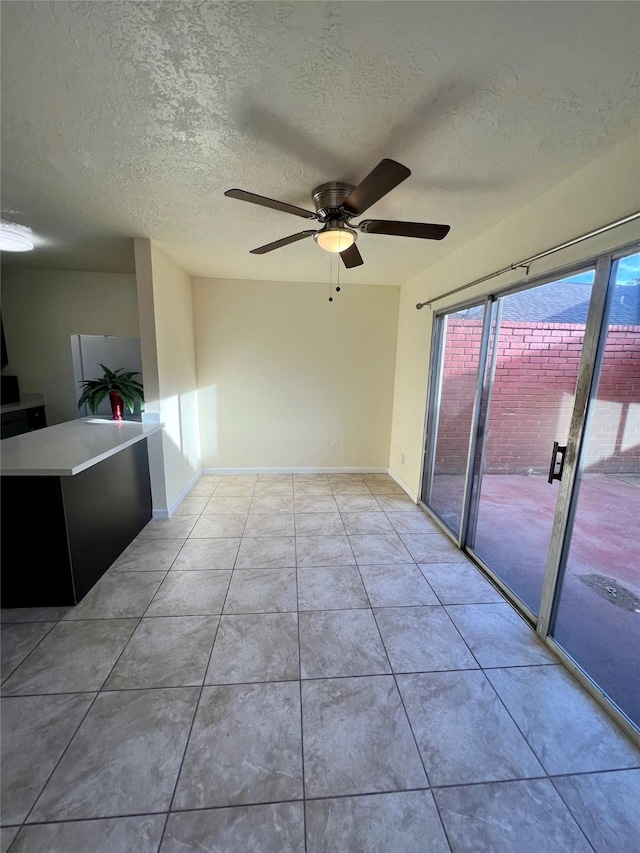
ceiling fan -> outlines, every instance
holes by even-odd
[[[356,186],[342,182],[331,182],[320,185],[313,190],[312,197],[316,208],[315,212],[239,189],[231,189],[225,192],[226,196],[292,214],[310,220],[316,220],[324,226],[318,230],[305,230],[251,250],[252,254],[264,254],[311,236],[321,248],[332,253],[339,253],[346,268],[352,268],[364,263],[356,244],[357,232],[440,240],[446,236],[451,227],[447,225],[372,219],[364,220],[357,224],[351,223],[351,219],[358,217],[389,192],[410,176],[411,170],[392,159],[384,159]]]

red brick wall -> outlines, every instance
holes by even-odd
[[[456,474],[464,473],[466,466],[466,456],[470,431],[473,403],[475,392],[479,350],[482,327],[482,320],[449,320],[447,326],[444,363],[442,379],[440,415],[436,451],[435,468],[437,473]]]
[[[584,335],[584,325],[575,324],[507,322],[501,324],[486,451],[486,470],[491,473],[547,472],[553,441],[563,443],[567,436]],[[610,326],[586,461],[587,470],[614,473],[640,473],[640,326]],[[466,461],[464,457],[468,440],[482,324],[480,320],[449,319],[448,323],[435,470],[439,473],[463,473]]]

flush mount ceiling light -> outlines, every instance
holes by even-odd
[[[0,251],[19,252],[25,252],[33,249],[34,245],[31,238],[31,234],[30,230],[18,225],[2,222],[0,225]]]
[[[315,220],[325,226],[320,231],[309,229],[251,250],[251,254],[264,254],[312,236],[319,246],[330,253],[339,254],[346,269],[356,267],[364,262],[355,242],[357,230],[364,233],[409,237],[428,240],[442,240],[451,229],[448,225],[414,222],[382,220],[365,220],[352,224],[351,219],[361,216],[364,212],[412,174],[408,168],[391,159],[384,159],[356,186],[342,182],[329,182],[315,188],[311,193],[316,208],[315,212],[286,203],[239,189],[232,189],[225,192],[225,196],[291,214],[309,220]]]

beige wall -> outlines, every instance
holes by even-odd
[[[390,467],[415,493],[419,492],[427,393],[432,316],[431,309],[415,310],[417,303],[637,211],[639,207],[639,187],[640,153],[637,136],[622,143],[560,183],[531,203],[488,230],[437,265],[417,276],[401,288],[390,462]],[[638,227],[636,223],[617,229],[536,263],[530,268],[533,276],[638,238]],[[436,304],[438,309],[523,279],[522,271],[504,275],[490,282]]]
[[[135,336],[139,335],[135,276],[128,274],[8,268],[2,269],[2,316],[10,362],[4,372],[17,375],[21,393],[44,393],[49,426],[79,417],[73,371],[70,338],[73,334]]]
[[[150,444],[151,469],[154,511],[169,510],[200,469],[200,454],[191,278],[157,246],[147,239],[135,239],[136,274],[137,276],[143,373],[145,384],[145,414],[157,413],[164,424],[161,449]]]
[[[203,468],[387,468],[390,436],[399,288],[349,285],[329,304],[327,284],[205,279],[193,279],[202,461]]]

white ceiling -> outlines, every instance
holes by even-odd
[[[31,226],[39,240],[36,252],[4,258],[5,262],[48,267],[124,271],[133,270],[132,236],[152,237],[192,275],[273,280],[327,281],[330,257],[309,239],[264,256],[249,255],[249,249],[307,228],[305,220],[222,197],[225,189],[237,187],[311,208],[311,189],[328,180],[360,181],[382,157],[393,157],[411,168],[413,176],[365,214],[370,218],[394,218],[451,224],[451,234],[441,243],[372,235],[359,236],[365,266],[341,274],[348,281],[399,285],[633,131],[638,119],[639,4],[616,2],[229,2],[2,2],[2,217]]]

